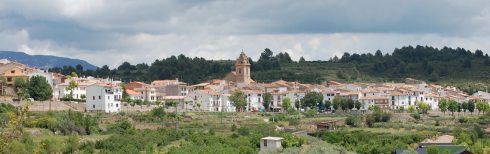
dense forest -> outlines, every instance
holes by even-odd
[[[335,80],[347,82],[353,82],[362,81],[366,82],[383,81],[400,81],[404,78],[410,77],[431,82],[439,82],[443,83],[465,81],[488,83],[490,76],[490,57],[479,49],[473,52],[462,48],[451,48],[445,47],[440,49],[428,46],[409,46],[396,49],[390,53],[383,53],[379,50],[373,53],[353,54],[345,53],[340,57],[335,56],[326,61],[307,61],[302,57],[297,61],[293,61],[287,52],[275,54],[268,47],[262,52],[260,58],[255,61],[250,58],[253,79],[259,82],[269,82],[281,79],[289,81],[297,81],[307,83],[319,83],[330,80]],[[52,68],[51,71],[67,74],[76,72],[85,76],[110,77],[127,81],[141,81],[148,82],[158,79],[173,79],[178,78],[183,81],[192,84],[223,77],[234,68],[234,60],[207,60],[203,58],[194,58],[178,55],[155,61],[149,65],[145,63],[138,64],[122,63],[119,67],[111,69],[106,65],[95,70],[85,70],[80,66],[73,67],[67,66],[60,68]]]

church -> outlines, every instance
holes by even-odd
[[[229,83],[235,83],[237,87],[244,87],[256,81],[252,80],[250,76],[251,74],[250,68],[251,64],[250,64],[248,56],[243,52],[242,51],[240,55],[237,59],[235,63],[235,70],[227,74],[224,79],[225,80]]]

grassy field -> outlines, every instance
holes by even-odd
[[[62,143],[76,136],[79,150],[88,152],[103,153],[110,147],[122,146],[118,149],[128,147],[135,142],[142,142],[139,148],[140,152],[163,153],[175,153],[187,147],[202,146],[204,151],[193,151],[194,152],[210,153],[228,150],[232,150],[235,144],[243,146],[241,150],[246,151],[250,150],[255,153],[363,153],[368,150],[372,152],[377,150],[388,151],[395,150],[390,148],[414,147],[414,142],[418,142],[429,134],[446,134],[455,135],[458,139],[455,143],[468,145],[468,149],[479,153],[483,147],[488,145],[489,128],[490,116],[481,116],[483,114],[455,113],[455,118],[448,113],[430,112],[426,115],[421,115],[420,119],[414,117],[414,113],[392,113],[388,122],[376,122],[370,126],[363,122],[369,114],[332,113],[318,114],[309,118],[307,114],[297,113],[235,113],[183,112],[176,114],[172,112],[133,112],[113,114],[93,113],[84,113],[69,111],[54,111],[52,112],[29,112],[23,132],[31,134],[33,145],[38,148],[47,148],[39,145],[51,143]],[[334,131],[326,132],[311,136],[297,136],[305,141],[298,146],[291,146],[278,151],[259,151],[256,144],[262,136],[287,136],[294,132],[303,131],[312,134],[318,133],[316,127],[317,122],[333,121],[337,123]],[[362,134],[373,134],[372,140],[367,140],[373,144],[382,143],[385,136],[401,139],[387,149],[378,149],[364,145],[355,146],[351,141],[334,140],[322,137],[326,135],[336,139],[335,135],[350,135]],[[362,119],[361,124],[354,126],[346,125],[345,120],[355,114]],[[477,128],[482,128],[483,138],[466,138]],[[127,139],[127,143],[111,144],[106,143],[121,141]],[[247,141],[248,145],[234,142],[237,140]],[[186,149],[179,152],[189,152],[196,149]],[[194,139],[192,137],[203,138],[205,142]],[[295,143],[295,140],[288,140],[289,143]],[[407,140],[406,138],[416,138],[416,140]],[[152,136],[153,133],[164,136]],[[225,149],[215,148],[212,146],[222,147]],[[130,126],[124,125],[126,120]],[[146,131],[150,136],[144,136]],[[125,151],[130,154],[135,151]],[[6,131],[8,126],[4,126]]]

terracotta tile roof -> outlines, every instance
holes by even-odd
[[[126,89],[126,93],[129,95],[137,95],[142,94],[133,90],[127,89]]]
[[[381,100],[390,99],[388,97],[384,96],[364,96],[366,97],[361,97],[360,100]]]
[[[441,97],[433,93],[429,93],[424,95],[426,97],[440,98],[438,97]]]

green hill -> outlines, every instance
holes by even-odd
[[[327,61],[308,61],[302,58],[298,61],[293,61],[287,52],[275,54],[270,50],[266,48],[257,61],[250,60],[252,72],[252,78],[258,82],[272,82],[280,79],[288,81],[296,81],[304,83],[320,83],[331,80],[346,82],[375,82],[400,81],[408,77],[435,83],[453,85],[472,93],[478,90],[490,90],[490,57],[479,50],[472,52],[462,48],[449,48],[445,47],[441,49],[425,46],[409,46],[395,49],[392,53],[383,53],[379,50],[374,53],[355,54],[344,53],[343,57],[334,57]],[[173,79],[178,78],[185,82],[193,84],[207,81],[211,79],[223,78],[225,74],[233,70],[234,60],[208,60],[197,57],[193,58],[180,55],[154,61],[151,65],[145,64],[133,65],[127,62],[114,69],[110,70],[107,66],[94,70],[80,71],[72,67],[54,68],[50,71],[60,72],[64,74],[70,74],[74,72],[81,74],[102,77],[111,77],[125,81],[141,81],[148,82],[159,79]]]

